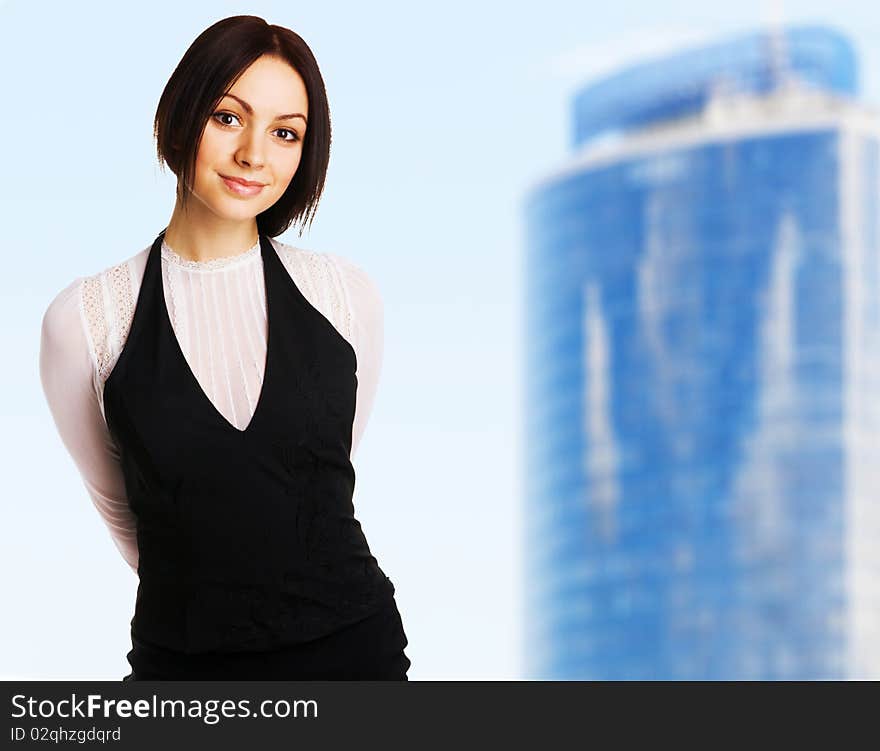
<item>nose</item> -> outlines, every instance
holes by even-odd
[[[250,136],[244,135],[242,143],[236,156],[238,162],[253,169],[259,169],[263,167],[264,163],[264,156],[259,135],[255,134]]]

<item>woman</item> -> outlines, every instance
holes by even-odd
[[[331,143],[329,110],[322,78],[309,46],[295,33],[252,16],[237,16],[215,23],[196,39],[173,73],[159,101],[154,125],[159,157],[177,176],[177,200],[169,224],[146,249],[101,273],[77,279],[52,301],[43,320],[41,367],[43,386],[58,429],[119,549],[139,576],[127,680],[162,679],[407,680],[406,638],[394,598],[394,587],[373,556],[352,508],[355,475],[351,460],[373,402],[382,354],[382,300],[375,285],[361,269],[335,254],[310,252],[272,239],[298,220],[310,223],[322,192]]]

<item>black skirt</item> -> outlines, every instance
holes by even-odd
[[[184,654],[144,643],[132,637],[133,648],[126,657],[133,670],[122,681],[160,680],[408,680],[407,673],[411,663],[403,651],[408,643],[396,604],[393,598],[389,604],[370,616],[329,635],[307,642],[272,651],[223,653]]]

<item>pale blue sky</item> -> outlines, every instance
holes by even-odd
[[[880,98],[880,15],[866,2],[838,2],[830,16],[825,2],[791,2],[768,12],[766,2],[571,3],[443,2],[431,7],[410,3],[153,2],[149,4],[0,2],[0,54],[3,66],[4,224],[7,234],[2,302],[9,361],[3,392],[4,515],[0,529],[0,576],[6,616],[0,629],[0,677],[122,678],[137,580],[114,547],[55,431],[40,388],[37,360],[41,317],[51,298],[77,277],[95,273],[143,249],[167,223],[173,203],[174,178],[156,167],[151,124],[160,93],[185,49],[205,27],[225,16],[250,13],[295,30],[310,44],[321,66],[330,99],[334,138],[326,192],[310,234],[281,236],[287,242],[348,257],[369,271],[382,290],[386,313],[386,357],[373,414],[356,458],[356,510],[379,562],[394,582],[410,645],[411,679],[517,679],[521,670],[520,361],[522,234],[521,201],[531,182],[564,159],[570,134],[570,97],[579,82],[637,55],[674,48],[677,44],[755,28],[781,14],[787,21],[829,22],[850,35],[861,55],[864,97],[875,107]]]

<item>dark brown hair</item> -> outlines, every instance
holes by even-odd
[[[308,221],[309,227],[323,190],[331,142],[330,114],[324,82],[313,54],[302,38],[287,28],[269,24],[260,17],[244,15],[224,18],[203,31],[190,46],[172,74],[160,98],[154,122],[154,132],[160,166],[165,163],[178,178],[177,194],[184,206],[191,189],[198,149],[206,123],[224,95],[251,64],[263,55],[272,55],[290,64],[303,79],[308,97],[308,119],[300,164],[286,191],[277,202],[256,217],[259,233],[274,237],[281,234],[295,222],[301,221],[300,236]]]

